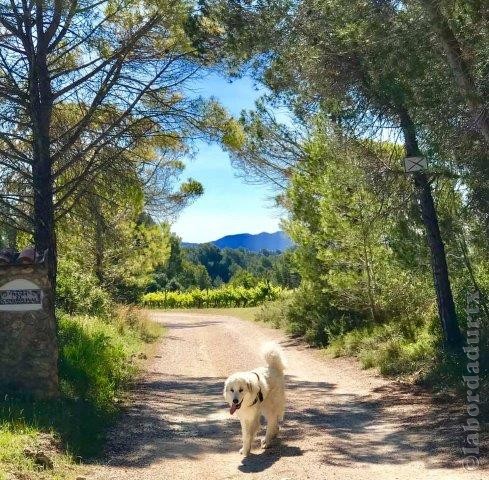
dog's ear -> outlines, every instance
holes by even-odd
[[[223,391],[223,395],[226,399],[226,394],[228,382],[227,379],[225,383],[224,384]]]
[[[247,383],[247,387],[250,393],[253,393],[253,385],[252,381],[249,380],[245,383]]]

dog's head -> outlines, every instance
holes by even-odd
[[[256,375],[252,375],[248,373],[236,373],[232,375],[225,381],[223,396],[230,406],[230,413],[233,414],[236,410],[240,409],[242,405],[251,405],[256,398],[259,387],[257,383]]]

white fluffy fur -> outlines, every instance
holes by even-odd
[[[284,377],[285,359],[281,349],[276,343],[267,343],[263,349],[263,355],[267,366],[246,372],[238,372],[231,375],[226,381],[224,387],[224,397],[231,407],[234,399],[238,400],[239,409],[234,410],[241,422],[243,445],[240,451],[243,455],[248,455],[255,437],[260,427],[260,415],[264,416],[267,422],[266,436],[261,443],[263,448],[267,448],[278,433],[279,429],[278,422],[283,419],[285,404],[285,386]],[[259,400],[255,403],[260,390],[263,396],[263,401]]]

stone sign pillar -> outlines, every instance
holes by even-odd
[[[25,394],[41,398],[51,398],[58,396],[58,350],[52,290],[46,266],[42,263],[19,263],[23,259],[15,257],[12,263],[0,262],[0,393]]]

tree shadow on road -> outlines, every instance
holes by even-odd
[[[421,390],[394,384],[378,388],[371,396],[341,394],[329,382],[308,382],[288,376],[287,391],[290,400],[282,432],[282,441],[272,449],[250,455],[238,468],[241,472],[250,473],[266,470],[283,457],[299,456],[304,454],[302,442],[308,436],[308,446],[312,445],[322,464],[353,467],[363,464],[382,464],[391,465],[422,461],[430,468],[453,468],[459,465],[463,419],[460,415],[460,407],[447,404],[434,404],[429,394]],[[196,460],[207,454],[237,452],[240,447],[240,425],[236,418],[230,417],[222,396],[224,378],[172,376],[153,373],[138,384],[132,397],[138,400],[125,413],[110,435],[111,440],[106,453],[111,459],[111,465],[123,467],[144,467],[166,459],[187,459]]]
[[[126,467],[145,467],[162,459],[197,458],[206,452],[235,450],[239,449],[237,441],[239,433],[239,422],[228,421],[229,414],[222,396],[224,379],[211,377],[164,376],[152,373],[150,377],[140,381],[133,392],[133,398],[138,400],[129,407],[109,434],[110,441],[107,446],[106,456],[111,458],[110,465]]]
[[[238,466],[238,470],[244,473],[256,473],[261,472],[269,468],[280,459],[284,457],[294,457],[301,456],[305,453],[300,447],[287,445],[283,440],[278,440],[277,443],[268,449],[264,450],[259,453],[253,453],[253,452],[242,460],[242,464]]]
[[[344,395],[341,399],[335,392],[325,394],[324,405],[319,405],[313,399],[310,406],[301,411],[292,411],[290,417],[292,424],[307,425],[324,432],[324,441],[321,448],[325,464],[351,467],[362,464],[401,464],[418,461],[422,462],[429,468],[444,468],[449,469],[461,466],[462,458],[461,453],[464,419],[460,405],[446,403],[434,404],[432,394],[417,387],[393,383],[373,390],[373,396]],[[303,387],[299,385],[296,394],[302,395]]]
[[[165,459],[197,459],[204,454],[237,452],[240,448],[241,436],[239,420],[229,416],[228,407],[221,396],[225,378],[205,377],[163,376],[152,374],[150,378],[141,381],[134,390],[133,397],[138,401],[129,407],[109,434],[110,440],[106,449],[105,456],[110,459],[110,465],[120,467],[144,467]],[[302,455],[302,450],[295,446],[289,446],[283,442],[279,442],[269,449],[248,457],[241,467],[244,471],[260,471],[270,467],[281,457]],[[318,390],[330,388],[329,384],[315,384],[314,388]]]

